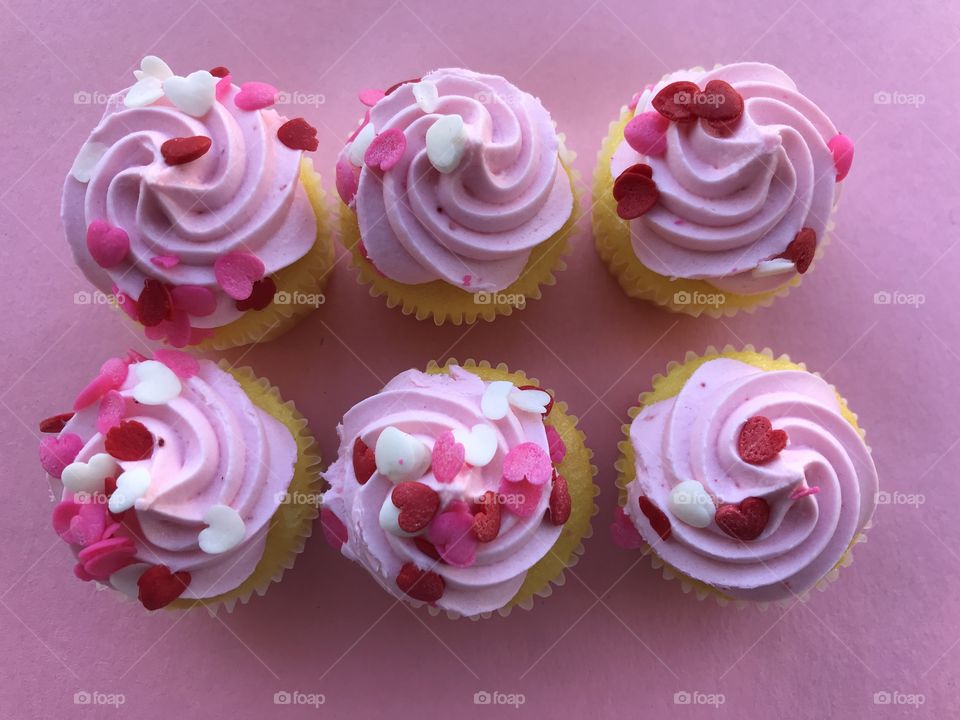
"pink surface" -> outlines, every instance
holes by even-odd
[[[223,2],[64,4],[58,11],[24,0],[0,1],[2,160],[0,167],[0,249],[4,278],[2,426],[9,492],[3,505],[0,716],[15,717],[121,717],[111,705],[78,706],[74,694],[123,695],[122,714],[141,718],[198,717],[491,717],[516,711],[474,705],[474,692],[523,693],[521,713],[535,717],[948,717],[960,712],[955,680],[960,663],[960,557],[952,505],[960,501],[954,470],[960,457],[960,339],[955,274],[958,265],[957,134],[960,9],[955,5],[809,1],[727,5],[706,2],[478,3],[467,9],[423,1],[238,4]],[[362,569],[337,556],[317,534],[283,584],[229,616],[147,614],[73,578],[68,553],[50,527],[51,504],[36,457],[36,420],[60,412],[106,357],[143,344],[104,306],[75,304],[73,295],[90,289],[69,261],[58,217],[60,187],[77,149],[97,119],[102,95],[123,87],[144,52],[157,52],[180,71],[226,64],[240,81],[260,80],[325,102],[288,109],[318,126],[322,143],[315,161],[332,191],[336,152],[362,110],[355,93],[448,64],[495,72],[540,95],[579,155],[576,168],[587,178],[608,123],[633,91],[671,69],[752,57],[781,65],[857,144],[857,155],[825,262],[788,299],[758,313],[723,321],[678,317],[626,299],[595,256],[585,222],[561,282],[521,314],[468,329],[420,324],[368,297],[344,261],[337,266],[325,306],[279,342],[227,354],[270,378],[309,417],[327,461],[335,456],[335,424],[345,410],[401,370],[451,355],[497,359],[527,370],[569,402],[594,448],[602,490],[595,534],[565,586],[531,612],[477,624],[412,613],[378,590]],[[803,360],[840,387],[867,429],[886,494],[868,541],[836,586],[789,610],[739,611],[683,595],[678,584],[661,580],[645,559],[611,545],[606,529],[615,501],[612,466],[626,409],[668,361],[711,344],[764,344]],[[325,696],[323,707],[276,707],[278,690]],[[678,691],[697,702],[725,700],[722,705],[676,705]]]

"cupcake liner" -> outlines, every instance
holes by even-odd
[[[637,405],[627,410],[631,422],[645,406],[676,396],[694,371],[707,361],[722,357],[742,361],[766,371],[779,370],[798,370],[810,372],[803,363],[795,363],[785,353],[776,357],[768,347],[757,352],[752,345],[746,345],[741,351],[728,344],[720,351],[709,345],[702,356],[688,350],[682,362],[672,361],[667,365],[665,374],[656,374],[652,380],[652,390],[640,394]],[[866,541],[866,533],[873,524],[869,522],[852,540],[836,565],[810,589],[791,598],[773,602],[754,602],[729,597],[714,587],[691,577],[665,562],[657,554],[655,548],[645,543],[641,550],[650,557],[652,566],[661,571],[665,580],[678,580],[684,593],[694,592],[699,601],[712,596],[722,608],[731,604],[741,608],[752,606],[765,610],[772,604],[785,609],[793,606],[797,599],[807,602],[811,590],[823,591],[839,577],[840,569],[851,565],[853,561],[852,551],[855,545]],[[619,442],[620,456],[615,464],[620,507],[625,507],[627,496],[627,485],[636,478],[635,454],[629,438],[630,422],[621,427],[626,439]],[[858,424],[856,414],[851,411],[846,400],[831,384],[840,406],[841,414],[866,442],[866,433]],[[811,373],[822,378],[818,372]]]
[[[334,246],[327,217],[328,211],[320,179],[309,159],[304,158],[301,163],[300,181],[304,187],[317,219],[316,241],[306,255],[291,265],[274,273],[278,294],[287,293],[289,297],[295,299],[297,295],[319,295],[323,289],[334,260]],[[221,350],[275,339],[290,329],[301,319],[315,309],[315,305],[304,302],[279,303],[275,301],[262,310],[246,312],[243,316],[224,326],[216,329],[212,337],[193,347],[200,350]]]
[[[573,193],[573,206],[570,217],[561,229],[532,249],[530,256],[519,278],[508,287],[495,293],[486,293],[490,302],[480,303],[474,294],[439,280],[417,285],[407,285],[385,277],[365,258],[361,249],[359,224],[355,212],[342,202],[339,209],[341,242],[351,255],[351,264],[359,270],[357,283],[370,285],[369,293],[373,297],[385,295],[388,308],[399,307],[405,315],[414,315],[418,321],[430,318],[439,326],[449,322],[455,325],[475,323],[478,319],[492,321],[499,315],[510,315],[515,308],[523,309],[528,301],[541,299],[541,286],[550,286],[556,283],[555,273],[567,268],[562,258],[568,251],[568,239],[580,216],[578,174],[571,168],[576,155],[565,148],[563,135],[560,134],[560,159],[569,179]]]
[[[671,311],[688,314],[697,317],[704,314],[714,318],[731,317],[741,310],[752,312],[758,308],[770,306],[776,298],[784,297],[801,282],[803,275],[796,274],[784,285],[768,292],[751,295],[743,295],[724,291],[703,280],[672,279],[650,270],[638,259],[632,247],[630,224],[618,216],[612,192],[614,181],[610,171],[610,164],[613,154],[624,138],[624,129],[635,111],[623,105],[618,121],[610,122],[608,134],[602,143],[594,173],[592,227],[597,251],[628,296],[651,301]],[[823,253],[835,224],[833,219],[837,206],[835,202],[828,220],[826,232],[817,244],[814,260],[806,274],[810,273]],[[689,302],[698,297],[705,298],[702,303]],[[686,295],[682,303],[677,295]]]
[[[586,436],[577,426],[578,418],[568,413],[567,404],[557,399],[550,413],[543,422],[555,428],[566,445],[567,452],[562,463],[557,466],[558,472],[567,480],[573,503],[571,515],[551,550],[537,563],[528,570],[525,580],[520,589],[507,605],[495,611],[501,616],[508,617],[514,607],[532,610],[535,596],[546,598],[552,594],[554,586],[562,586],[565,582],[565,570],[576,565],[584,551],[583,540],[592,536],[591,518],[599,512],[595,500],[600,488],[592,480],[599,470],[591,461],[593,453],[586,445]],[[540,385],[535,378],[530,378],[522,371],[511,371],[503,362],[493,368],[488,362],[469,359],[461,364],[451,357],[442,366],[432,360],[425,371],[432,374],[444,373],[452,365],[458,365],[486,381],[508,380],[518,385]],[[474,620],[492,617],[493,611],[471,616],[465,616],[426,605],[431,615],[445,614],[452,619],[467,617]]]
[[[298,456],[285,501],[281,503],[271,519],[263,554],[253,573],[237,587],[225,593],[209,598],[176,600],[164,608],[171,610],[184,610],[203,605],[213,615],[223,607],[229,614],[238,604],[246,604],[254,593],[263,596],[270,584],[281,580],[285,570],[292,568],[297,555],[303,551],[306,540],[312,535],[313,521],[319,515],[318,499],[321,491],[320,458],[316,451],[315,442],[305,419],[297,410],[293,402],[283,400],[278,390],[265,379],[258,378],[249,367],[233,368],[224,360],[220,360],[219,367],[234,377],[255,405],[267,412],[287,427],[297,443]]]

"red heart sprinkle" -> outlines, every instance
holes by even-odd
[[[154,327],[171,318],[173,305],[169,290],[164,283],[155,279],[149,278],[144,281],[144,287],[137,301],[137,313],[139,322],[146,327]]]
[[[278,129],[277,134],[280,141],[286,146],[295,150],[312,151],[316,151],[319,144],[316,136],[318,131],[303,118],[295,118],[285,123]]]
[[[273,302],[277,291],[276,285],[274,281],[271,277],[267,276],[253,283],[250,296],[245,299],[235,301],[236,308],[241,311],[253,310],[258,311],[263,310]]]
[[[442,577],[436,573],[422,570],[412,563],[407,561],[402,567],[396,579],[397,585],[405,594],[414,599],[430,603],[436,602],[444,595],[445,583]]]
[[[161,154],[168,165],[175,166],[184,164],[194,161],[206,154],[212,144],[211,138],[203,136],[193,136],[175,138],[165,141],[161,146]]]
[[[654,531],[658,533],[662,540],[668,540],[672,532],[672,528],[668,517],[656,505],[651,502],[647,496],[639,496],[639,506],[641,511],[650,523]]]
[[[391,86],[385,91],[384,95],[389,95],[400,87],[405,84],[412,83],[416,83],[420,82],[421,78],[415,78],[407,80],[401,81]]]
[[[39,426],[40,433],[58,433],[62,431],[67,423],[73,417],[74,413],[70,412],[52,416],[40,421]]]
[[[414,537],[413,541],[416,547],[425,555],[436,561],[442,561],[442,559],[439,552],[434,545],[423,537]]]
[[[696,96],[700,92],[699,88],[695,83],[688,81],[677,81],[669,84],[659,91],[652,101],[653,108],[662,115],[673,121],[680,122],[686,122],[694,120],[695,116],[692,109]]]
[[[224,66],[218,66],[209,70],[210,74],[214,76],[214,77],[223,78],[229,75],[230,73],[229,69]]]
[[[803,274],[808,270],[814,258],[816,249],[817,239],[815,231],[808,227],[804,227],[799,231],[781,256],[794,262],[798,273]]]
[[[542,416],[545,417],[549,415],[554,405],[554,399],[553,394],[546,390],[535,385],[523,385],[516,388],[519,390],[526,390],[533,389],[545,392],[550,396],[550,399],[546,406]]]
[[[155,565],[144,572],[137,581],[139,590],[138,595],[140,601],[147,610],[156,610],[164,607],[180,597],[190,584],[191,576],[188,571],[172,572],[166,565]]]
[[[787,444],[788,438],[787,433],[783,430],[773,430],[771,421],[763,416],[753,416],[746,421],[740,431],[738,438],[738,453],[743,460],[750,464],[762,464],[771,460],[779,454]]]
[[[628,220],[637,218],[648,212],[657,202],[659,198],[659,191],[653,179],[639,172],[625,172],[620,175],[614,185],[613,192],[614,197],[617,201],[617,215],[623,219]]]
[[[149,430],[141,423],[135,420],[124,420],[118,425],[113,427],[107,432],[104,445],[107,454],[120,461],[137,461],[147,459],[153,453],[154,439]]]
[[[631,166],[624,170],[618,177],[619,179],[632,174],[642,175],[649,178],[653,178],[653,170],[650,165],[643,163],[639,163]]]
[[[364,443],[360,437],[357,437],[353,446],[353,466],[356,479],[360,485],[364,485],[370,478],[376,470],[376,463],[374,450],[370,448]]]
[[[479,509],[475,512],[471,531],[478,541],[483,543],[490,542],[496,538],[499,533],[501,522],[501,508],[499,496],[495,492],[486,491],[478,503]]]
[[[712,121],[734,122],[740,118],[743,112],[744,106],[743,98],[735,88],[726,81],[715,79],[708,82],[704,90],[696,95],[690,110],[701,119]]]
[[[567,482],[562,475],[555,473],[549,501],[549,516],[552,523],[556,525],[562,525],[567,522],[571,514],[572,508],[572,501]]]
[[[739,504],[723,504],[718,507],[715,516],[715,521],[720,529],[729,535],[742,541],[752,541],[761,535],[767,524],[770,512],[769,505],[763,498],[755,497],[748,497]]]
[[[394,487],[391,496],[391,501],[399,509],[398,524],[401,530],[408,533],[416,533],[426,527],[439,509],[440,499],[438,493],[428,486],[419,482],[404,482]]]

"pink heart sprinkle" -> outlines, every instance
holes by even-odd
[[[375,136],[364,154],[364,161],[367,166],[379,169],[384,172],[389,170],[397,164],[402,157],[407,145],[405,134],[399,128],[391,128]]]
[[[263,82],[254,81],[250,82],[246,82],[240,85],[240,90],[234,98],[234,102],[239,109],[246,111],[252,111],[270,107],[275,103],[278,92],[274,86]]]
[[[130,243],[127,233],[121,228],[110,225],[104,221],[99,219],[92,221],[88,228],[86,239],[87,247],[94,261],[103,268],[113,268],[120,264],[129,255]]]
[[[789,500],[795,501],[804,497],[814,495],[820,492],[820,486],[813,486],[811,487],[799,487],[793,491],[789,497]]]
[[[181,285],[174,287],[171,291],[171,297],[175,309],[181,310],[193,316],[202,317],[211,315],[216,310],[216,297],[212,290],[206,287],[195,285]]]
[[[502,478],[499,488],[499,493],[502,503],[510,511],[522,518],[529,518],[535,513],[544,490],[544,485],[536,485],[524,480],[517,482]]]
[[[375,89],[367,89],[359,92],[359,99],[362,104],[368,107],[372,107],[381,99],[386,96],[383,90]]]
[[[630,550],[637,549],[643,546],[644,541],[631,520],[625,513],[621,507],[617,507],[614,511],[614,520],[610,527],[610,533],[612,542],[619,547]]]
[[[828,146],[833,156],[834,165],[837,172],[836,181],[840,182],[846,177],[850,170],[852,165],[854,154],[854,143],[849,137],[838,133],[828,142]]]
[[[322,531],[325,539],[332,548],[339,551],[343,545],[347,543],[348,539],[348,532],[345,526],[336,514],[328,508],[322,508],[320,516]]]
[[[164,269],[170,269],[180,264],[180,257],[175,255],[159,255],[151,258],[150,262],[157,267]]]
[[[154,354],[155,358],[170,369],[181,379],[185,380],[197,375],[199,373],[200,367],[198,360],[193,356],[188,353],[182,351],[166,349],[157,349]]]
[[[125,382],[128,371],[128,364],[121,358],[111,358],[102,365],[99,373],[80,393],[74,401],[74,410],[80,410],[92,404],[98,400],[110,390],[119,388]]]
[[[124,416],[126,403],[122,395],[117,390],[113,389],[107,392],[100,400],[96,422],[96,430],[102,434],[105,434],[112,428],[118,425]]]
[[[87,575],[96,580],[106,581],[113,573],[131,563],[136,552],[136,547],[131,538],[127,537],[113,537],[96,543],[83,549],[79,552],[78,557]]]
[[[48,436],[41,440],[39,450],[40,463],[45,471],[59,480],[65,467],[73,462],[83,447],[83,442],[79,436],[73,433],[66,433],[56,437]]]
[[[360,169],[353,166],[350,162],[348,157],[344,155],[337,161],[335,176],[336,188],[340,197],[345,204],[349,204],[355,196],[358,188]]]
[[[670,120],[654,110],[637,115],[629,121],[624,130],[624,137],[627,143],[640,154],[650,156],[661,156],[667,149],[666,133],[670,125]]]
[[[264,277],[265,267],[262,261],[254,254],[242,252],[232,252],[218,258],[214,264],[214,272],[218,283],[227,295],[236,300],[243,300],[249,297],[253,288],[253,283]]]
[[[93,501],[81,503],[70,500],[60,502],[55,508],[52,519],[54,530],[60,538],[69,544],[81,547],[86,547],[100,541],[104,533],[106,522],[106,507],[104,503]]]
[[[449,483],[457,476],[463,467],[465,456],[465,446],[456,441],[452,431],[446,431],[439,436],[435,442],[432,452],[432,458],[431,462],[433,473],[438,482]]]
[[[232,76],[228,74],[219,80],[215,88],[215,95],[217,100],[223,102],[225,97],[228,95],[232,87]]]
[[[509,451],[503,461],[502,477],[508,481],[518,483],[525,480],[534,485],[541,486],[546,484],[551,480],[553,471],[549,455],[539,446],[531,442],[526,442],[516,446]]]
[[[435,546],[443,561],[456,567],[471,567],[475,561],[478,542],[472,531],[473,515],[465,508],[444,512],[435,517],[428,527],[427,536],[430,542]]]
[[[552,425],[545,426],[550,458],[553,464],[558,465],[562,462],[565,457],[567,450],[566,446],[559,433]]]

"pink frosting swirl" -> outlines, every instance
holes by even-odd
[[[302,151],[289,148],[278,140],[277,131],[285,120],[273,108],[246,112],[234,104],[239,87],[230,86],[200,119],[177,110],[165,97],[146,107],[126,108],[122,93],[112,96],[101,121],[88,138],[83,153],[93,146],[103,153],[85,183],[68,174],[62,200],[62,216],[68,241],[76,261],[89,280],[104,293],[122,292],[136,300],[149,277],[174,286],[190,285],[210,288],[217,302],[212,314],[190,315],[190,324],[197,328],[217,328],[244,314],[219,286],[214,271],[214,261],[230,252],[254,253],[263,263],[267,276],[292,264],[306,254],[316,239],[316,218],[299,177]],[[129,237],[130,250],[123,262],[107,269],[92,258],[86,240],[88,226],[97,219],[123,229]],[[212,148],[201,157],[183,165],[168,165],[161,154],[161,145],[172,138],[203,136],[212,139]],[[169,268],[150,261],[157,256],[179,258],[179,263]]]
[[[838,133],[831,121],[816,105],[798,91],[793,81],[777,67],[759,63],[737,63],[706,71],[684,71],[670,75],[640,95],[635,113],[653,112],[651,101],[663,87],[678,80],[692,81],[702,88],[713,78],[729,82],[745,100],[744,114],[729,136],[712,133],[704,123],[670,123],[666,133],[666,152],[656,157],[641,155],[624,140],[614,154],[610,168],[614,179],[628,167],[641,161],[650,165],[661,197],[654,208],[631,223],[633,252],[645,266],[666,277],[705,280],[722,290],[743,294],[767,292],[795,278],[795,271],[755,277],[756,266],[783,253],[802,227],[810,227],[822,240],[838,193],[837,172],[828,142]]]
[[[571,185],[559,160],[560,142],[549,114],[538,99],[522,91],[503,78],[459,69],[442,69],[428,73],[420,81],[435,86],[439,97],[427,113],[414,97],[414,81],[402,85],[374,105],[368,116],[377,134],[395,128],[403,131],[407,146],[399,162],[387,171],[350,165],[351,139],[341,155],[340,168],[358,175],[356,197],[344,197],[356,211],[367,258],[388,278],[411,285],[440,280],[473,291],[502,291],[519,277],[533,248],[559,230],[571,215],[573,199]],[[433,167],[426,151],[426,132],[439,118],[458,114],[466,125],[466,149],[456,169],[444,174]]]
[[[855,537],[867,525],[875,508],[879,481],[870,453],[860,435],[842,415],[835,391],[819,376],[796,370],[766,371],[736,360],[723,358],[705,362],[688,380],[678,395],[643,408],[631,424],[630,439],[636,455],[636,479],[629,484],[625,511],[644,538],[656,540],[655,551],[671,566],[740,600],[769,601],[788,599],[810,589],[836,565]],[[742,542],[723,532],[713,520],[705,528],[692,527],[670,511],[670,494],[680,482],[697,480],[717,505],[724,503],[738,504],[749,496],[765,499],[770,509],[767,525],[758,539]],[[790,443],[772,460],[763,464],[747,464],[738,453],[738,436],[746,420],[759,414],[787,433]],[[661,541],[638,505],[643,495],[667,515],[671,526],[671,537]],[[819,486],[817,494],[796,492]]]
[[[395,581],[403,565],[409,562],[442,576],[446,588],[436,606],[467,617],[505,607],[522,586],[528,570],[547,554],[563,528],[544,519],[549,502],[549,487],[538,497],[536,510],[523,518],[504,509],[499,533],[493,541],[478,544],[475,561],[466,568],[437,561],[423,552],[413,539],[386,532],[378,520],[381,508],[394,487],[389,479],[377,471],[363,486],[358,482],[351,458],[353,443],[358,436],[372,449],[385,428],[392,426],[419,439],[430,448],[445,431],[467,431],[480,423],[495,429],[497,448],[492,460],[483,467],[468,467],[449,483],[438,482],[431,470],[418,480],[440,494],[440,510],[467,499],[478,498],[488,491],[498,492],[501,485],[503,462],[510,449],[522,443],[534,443],[546,452],[550,451],[541,414],[510,408],[503,420],[489,421],[481,410],[481,399],[489,384],[466,370],[453,366],[447,375],[432,375],[410,369],[394,378],[378,393],[348,410],[338,431],[342,442],[337,460],[324,475],[330,486],[323,499],[325,510],[332,511],[347,529],[347,540],[341,547],[342,554],[364,566],[394,595],[403,597]]]
[[[192,578],[183,598],[210,598],[235,588],[251,575],[262,556],[271,519],[289,487],[297,457],[297,444],[288,429],[271,415],[254,405],[235,378],[211,361],[201,359],[199,373],[183,381],[180,394],[161,405],[142,404],[132,398],[138,380],[133,365],[119,392],[123,399],[123,420],[142,423],[155,439],[150,457],[140,461],[117,461],[118,473],[140,468],[148,469],[151,479],[148,491],[125,514],[115,537],[132,539],[137,551],[128,562],[167,566],[173,572],[188,571]],[[222,504],[237,511],[245,526],[243,539],[231,549],[212,555],[200,548],[198,536],[207,526],[203,518],[209,507]],[[98,406],[95,402],[77,413],[62,430],[85,439],[76,461],[87,462],[95,455],[105,452],[105,435],[97,430]],[[62,501],[77,501],[77,495],[64,487]]]

